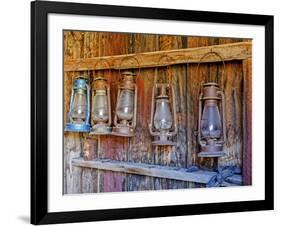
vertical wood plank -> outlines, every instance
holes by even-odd
[[[198,113],[199,97],[200,89],[202,82],[207,82],[209,69],[207,64],[200,64],[197,71],[198,64],[191,64],[188,66],[187,87],[187,111],[188,119],[187,126],[188,148],[187,165],[198,165],[203,168],[211,168],[213,163],[211,159],[201,158],[197,156],[199,149],[197,138],[198,123]],[[209,45],[209,39],[205,37],[188,37],[187,42],[188,48],[207,46]]]
[[[184,97],[184,93],[186,93],[186,83],[179,84],[180,81],[185,81],[186,73],[186,65],[180,65],[171,67],[172,78],[171,82],[175,89],[176,101],[176,110],[179,130],[177,135],[175,138],[177,143],[176,146],[160,147],[155,147],[155,161],[157,164],[174,166],[185,167],[186,165],[186,154],[187,150],[186,143],[186,120],[182,120],[186,118],[186,103],[187,102],[183,101]],[[159,38],[159,50],[165,50],[182,48],[182,37],[178,36],[162,35]],[[165,179],[155,179],[155,189],[166,189],[183,188],[187,183]],[[162,67],[164,68],[158,70],[160,75],[164,80],[168,81],[167,74],[167,67]],[[163,58],[164,63],[170,59]]]
[[[98,45],[99,37],[97,33],[89,32],[81,32],[83,39],[81,47],[82,49],[83,58],[87,58],[94,57],[98,56],[99,52]],[[82,168],[81,179],[82,193],[88,193],[97,192],[98,190],[98,170],[94,169],[92,169]],[[97,138],[95,137],[88,136],[88,134],[84,134],[85,138],[84,140],[83,138],[83,156],[84,158],[89,160],[94,159],[98,157],[98,151]],[[92,73],[93,72],[86,71],[87,75],[91,84],[93,80]],[[84,155],[87,154],[87,156]]]
[[[152,93],[153,81],[154,73],[154,69],[147,69],[141,70],[141,74],[137,79],[138,92],[137,111],[137,121],[135,133],[135,136],[131,138],[131,142],[130,147],[128,154],[128,161],[137,162],[150,163],[154,163],[154,154],[152,148],[151,141],[151,137],[148,126],[150,119],[150,113]],[[129,42],[129,53],[137,53],[153,51],[157,51],[155,44],[157,37],[156,35],[138,34],[129,34],[130,39]],[[154,184],[153,182],[154,178],[150,177],[135,175],[131,175],[129,174],[127,178],[128,182],[128,191],[145,190],[154,190]]]
[[[65,135],[64,142],[64,194],[70,194],[81,193],[81,174],[82,172],[80,167],[76,167],[71,165],[72,158],[76,158],[81,157],[81,144],[80,140],[81,140],[80,134],[74,133],[68,133]]]
[[[82,152],[82,135],[77,133],[66,132],[64,135],[64,190],[64,194],[81,193],[82,189],[81,187],[82,183],[81,179],[82,171],[81,167],[75,167],[71,165],[71,159],[76,157],[80,157]],[[83,35],[79,32],[74,32],[66,31],[64,34],[64,42],[65,46],[64,51],[64,57],[71,59],[79,58],[83,57],[83,52],[81,48],[83,40]],[[69,109],[70,98],[73,79],[77,73],[64,73],[64,121],[67,122],[67,116]]]
[[[188,92],[190,96],[187,100],[189,105],[188,110],[190,116],[188,120],[188,138],[192,142],[188,141],[189,149],[192,153],[189,152],[188,161],[191,163],[196,162],[203,168],[211,169],[219,165],[234,165],[241,166],[242,124],[242,79],[241,62],[226,62],[226,70],[224,75],[222,74],[223,68],[222,63],[201,64],[196,76],[196,70],[197,64],[189,66]],[[226,123],[227,141],[225,147],[226,156],[221,158],[218,160],[210,158],[198,158],[196,153],[199,148],[196,137],[194,140],[194,128],[197,128],[198,110],[198,97],[200,90],[200,82],[213,81],[218,82],[226,97]],[[197,47],[207,45],[220,44],[241,41],[240,39],[220,38],[188,37],[188,47]]]
[[[242,61],[232,61],[230,62],[226,62],[226,69],[224,75],[221,74],[223,69],[222,64],[219,65],[220,77],[218,78],[219,84],[225,95],[226,132],[227,139],[224,150],[226,154],[224,157],[219,158],[218,165],[221,166],[228,165],[241,166],[242,156],[242,143],[243,139],[242,128],[242,117],[243,95],[243,82]],[[241,39],[221,38],[219,40],[219,44],[224,44],[242,41]]]
[[[110,136],[100,136],[100,158],[108,158],[118,160],[127,160],[127,150],[129,146],[129,138],[124,137]],[[128,35],[121,33],[108,33],[104,32],[100,34],[100,56],[116,55],[120,54],[124,54],[128,53]],[[106,172],[100,171],[100,192],[111,192],[122,191],[127,190],[126,179],[126,175],[121,173],[115,172]],[[117,97],[117,88],[118,82],[120,78],[118,71],[112,70],[110,73],[106,71],[106,77],[110,85],[111,89],[111,99],[112,119],[114,116]]]
[[[98,184],[98,171],[95,169],[82,168],[81,180],[82,186],[82,193],[88,193],[97,192]],[[83,141],[83,156],[84,160],[88,161],[89,160],[97,159],[98,153],[97,139],[92,137],[86,137]]]
[[[243,61],[243,95],[244,93],[243,100],[243,170],[242,168],[243,184],[246,185],[251,185],[252,183],[252,59],[248,59]]]

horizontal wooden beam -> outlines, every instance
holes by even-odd
[[[208,46],[195,48],[191,48],[171,50],[151,52],[147,52],[136,54],[119,55],[90,58],[85,58],[66,60],[64,63],[64,72],[73,71],[102,70],[107,69],[122,69],[145,68],[157,67],[162,66],[178,64],[191,63],[196,63],[200,62],[201,57],[207,53],[212,51],[217,53],[222,57],[224,61],[239,60],[243,60],[252,57],[252,42],[238,42],[236,43]],[[201,60],[201,62],[218,62],[222,60],[214,54],[213,54]]]
[[[185,168],[172,167],[155,165],[142,163],[127,162],[105,159],[96,160],[88,161],[83,160],[83,158],[73,158],[72,161],[72,165],[75,166],[91,168],[119,172],[133,174],[170,179],[192,182],[201,183],[205,184],[209,182],[212,177],[217,174],[214,172],[201,170],[192,172],[187,172],[187,169]],[[228,178],[229,183],[225,182],[224,186],[230,186],[236,184],[242,184],[242,179],[240,175],[234,175]]]

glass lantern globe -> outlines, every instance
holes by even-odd
[[[92,112],[93,119],[96,123],[101,122],[107,122],[109,118],[108,105],[107,97],[106,92],[105,90],[97,90],[93,98],[93,114]]]
[[[93,87],[92,96],[92,124],[93,124],[92,128],[91,135],[103,135],[110,134],[112,129],[111,126],[111,116],[110,89],[108,83],[107,85],[106,78],[98,76],[100,77],[95,78]]]
[[[120,96],[117,103],[116,113],[118,117],[121,121],[127,121],[132,120],[134,112],[134,92],[131,90],[121,90]]]
[[[170,139],[177,133],[177,124],[175,112],[175,100],[174,91],[172,85],[165,83],[157,83],[153,88],[152,104],[151,115],[150,125],[149,126],[151,135],[154,136],[154,140],[152,141],[152,145],[165,146],[173,146],[177,144]],[[159,92],[160,89],[160,94]]]
[[[163,97],[156,100],[156,108],[154,116],[154,127],[159,131],[163,133],[163,132],[168,131],[172,128],[173,121],[172,119],[171,106],[169,100],[165,96],[163,99]]]
[[[221,137],[222,133],[222,128],[221,119],[219,111],[218,106],[216,103],[210,102],[212,103],[206,103],[204,107],[201,122],[201,132],[202,138],[208,139],[209,138],[218,139]]]

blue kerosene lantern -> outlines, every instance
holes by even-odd
[[[77,77],[74,82],[71,95],[70,105],[70,109],[68,115],[68,122],[65,127],[65,131],[76,132],[88,132],[91,130],[90,121],[90,90],[86,79],[82,77]]]

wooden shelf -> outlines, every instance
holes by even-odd
[[[192,172],[187,172],[187,168],[182,168],[163,166],[142,163],[138,163],[103,159],[88,161],[83,160],[83,158],[73,158],[72,161],[72,166],[84,167],[96,169],[106,170],[125,173],[141,175],[162,178],[172,179],[176,180],[193,182],[207,184],[210,180],[216,173],[214,172],[201,170]],[[225,182],[224,186],[230,186],[239,184],[242,185],[242,179],[241,175],[234,175],[228,178],[228,182]]]
[[[109,56],[98,57],[92,58],[82,58],[67,60],[64,63],[64,72],[73,71],[98,70],[109,69],[122,69],[145,68],[149,68],[162,66],[169,65],[189,63],[198,63],[201,59],[202,56],[211,51],[218,53],[222,57],[224,61],[237,60],[244,60],[252,57],[252,42],[238,42],[234,43],[217,45],[201,47],[170,50],[150,52],[146,52],[137,54],[132,54]],[[202,62],[218,62],[222,60],[219,57],[214,55],[210,55],[210,56],[203,59],[202,58]],[[96,64],[100,59],[104,59],[108,61],[108,65],[101,63]],[[164,55],[170,57],[169,61],[165,58],[159,63],[159,58]],[[137,57],[140,65],[138,65],[136,61],[132,59],[130,61],[129,57]],[[129,59],[122,61],[122,67],[120,68],[120,62],[125,58]]]

